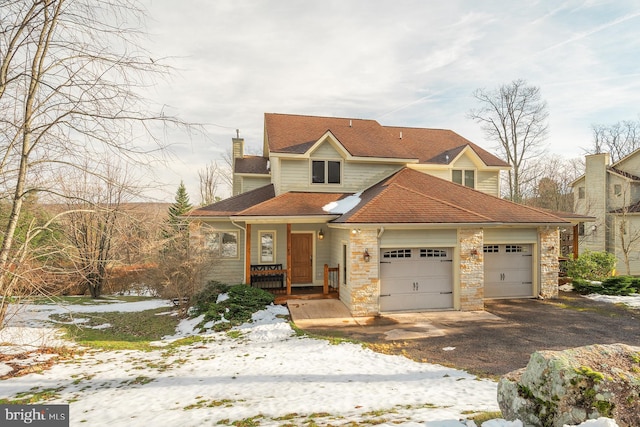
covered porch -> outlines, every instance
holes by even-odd
[[[290,223],[286,224],[285,242],[278,242],[276,229],[270,230],[263,224],[256,224],[246,223],[245,261],[245,273],[246,283],[276,295],[276,303],[281,303],[289,299],[312,299],[339,298],[340,278],[340,265],[331,266],[327,263],[319,264],[326,258],[323,254],[330,245],[326,240],[322,226],[297,226],[295,230]],[[278,252],[284,256],[284,262],[276,263],[276,259],[282,260],[283,256],[277,257]]]

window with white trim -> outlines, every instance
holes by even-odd
[[[454,182],[471,188],[475,188],[475,170],[454,169],[452,172],[452,181]]]
[[[484,245],[483,248],[483,252],[486,253],[498,253],[499,251],[499,245]]]
[[[237,258],[239,253],[238,243],[239,239],[239,235],[238,231],[218,231],[216,232],[210,232],[205,234],[204,244],[206,248],[214,254],[222,258]]]
[[[260,231],[259,233],[260,251],[259,255],[261,264],[271,264],[276,262],[275,243],[275,238],[276,234],[275,231]]]
[[[312,184],[341,184],[341,161],[323,160],[312,160],[311,165],[311,180]]]

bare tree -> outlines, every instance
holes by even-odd
[[[469,117],[481,124],[487,138],[497,143],[496,148],[508,163],[512,166],[512,170],[508,172],[508,198],[519,203],[522,199],[522,174],[527,160],[534,158],[540,154],[541,146],[548,134],[548,127],[547,123],[548,111],[546,102],[542,100],[539,87],[527,85],[526,81],[520,79],[490,91],[483,89],[476,90],[473,95],[480,104],[479,108],[470,111]]]
[[[528,162],[524,174],[530,178],[529,185],[523,186],[522,194],[524,203],[531,206],[543,208],[555,211],[573,212],[573,197],[571,183],[583,174],[584,166],[582,159],[564,159],[557,156],[543,155]]]
[[[224,174],[218,166],[216,161],[213,161],[204,167],[205,168],[198,171],[200,190],[201,205],[204,206],[217,202],[221,199],[217,194],[220,183],[225,181]]]
[[[640,120],[625,120],[609,125],[592,125],[593,141],[592,147],[588,152],[593,154],[609,152],[611,159],[614,163],[618,161],[640,148]]]
[[[101,166],[100,176],[76,170],[75,176],[67,174],[62,187],[66,196],[66,208],[67,214],[63,216],[64,233],[71,245],[69,257],[75,270],[93,298],[100,296],[108,278],[109,268],[116,260],[112,257],[114,244],[118,235],[125,235],[116,229],[122,222],[121,217],[125,216],[124,204],[131,195],[132,189],[126,170],[113,162],[105,161]]]
[[[140,46],[143,12],[135,0],[4,0],[2,4],[2,18],[0,22],[0,183],[1,199],[9,201],[9,216],[3,226],[0,248],[0,294],[4,293],[12,277],[11,270],[18,253],[14,238],[25,200],[29,194],[47,192],[63,194],[51,178],[61,166],[83,168],[87,171],[96,170],[100,157],[95,153],[108,153],[113,156],[126,158],[141,165],[147,163],[151,154],[163,149],[160,139],[150,138],[151,145],[143,145],[142,135],[147,135],[151,121],[180,124],[180,120],[146,110],[139,91],[151,84],[150,76],[160,76],[168,71],[159,61],[153,61]],[[0,326],[5,313],[0,310]]]

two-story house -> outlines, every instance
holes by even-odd
[[[594,221],[580,227],[579,251],[605,251],[615,254],[618,261],[616,273],[636,275],[640,274],[640,150],[637,150],[612,165],[609,153],[594,154],[585,156],[585,174],[572,183],[572,189],[574,196],[574,212],[593,217]]]
[[[263,156],[245,156],[242,138],[233,138],[234,196],[190,213],[193,226],[192,245],[204,245],[219,254],[214,279],[229,283],[253,283],[259,287],[264,274],[275,275],[282,292],[290,296],[312,287],[338,294],[353,315],[371,315],[383,312],[413,310],[482,310],[484,298],[557,296],[559,228],[568,222],[550,213],[500,199],[500,172],[510,168],[507,163],[450,130],[392,127],[370,120],[265,113]]]

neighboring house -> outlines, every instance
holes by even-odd
[[[324,293],[335,291],[353,315],[369,315],[392,311],[419,310],[482,310],[484,298],[557,296],[558,272],[559,227],[572,224],[548,212],[499,199],[500,172],[509,169],[508,164],[450,130],[389,127],[372,120],[276,114],[265,114],[263,157],[244,156],[243,139],[233,138],[234,195],[227,200],[192,211],[192,245],[206,245],[220,255],[215,279],[229,283],[250,283],[259,284],[265,269],[282,275],[282,292],[292,296],[312,286],[324,287]]]
[[[618,260],[617,274],[640,275],[640,175],[640,150],[635,151],[612,165],[608,153],[589,155],[585,157],[585,174],[572,183],[574,198],[574,213],[593,216],[593,221],[579,227],[579,251],[605,251],[615,254]]]

